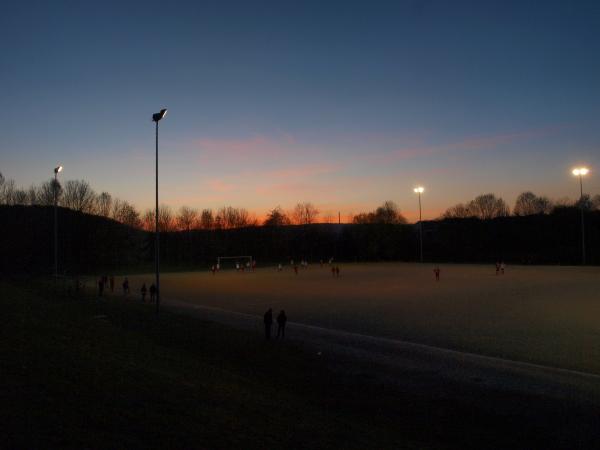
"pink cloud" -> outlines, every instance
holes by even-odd
[[[342,168],[342,164],[320,163],[311,164],[277,169],[265,172],[261,174],[261,177],[286,178],[304,178],[336,172]]]
[[[206,181],[206,186],[213,192],[221,193],[225,193],[230,192],[236,189],[236,184],[226,182],[220,179],[211,179]]]
[[[417,146],[397,149],[387,153],[370,155],[366,158],[371,161],[390,162],[401,160],[421,158],[436,155],[440,155],[450,153],[457,151],[480,151],[492,150],[501,145],[513,142],[526,140],[547,135],[559,130],[560,128],[551,127],[543,129],[531,130],[521,132],[484,136],[471,136],[459,141],[446,144],[427,146]]]
[[[200,158],[204,160],[221,159],[228,159],[245,160],[253,158],[274,157],[279,157],[291,153],[296,145],[295,139],[289,136],[277,138],[272,138],[259,135],[248,138],[201,138],[196,140],[192,143],[192,147],[200,152]]]

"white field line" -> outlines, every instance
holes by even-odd
[[[333,335],[337,335],[341,337],[352,337],[375,343],[382,343],[422,350],[449,356],[471,359],[477,361],[483,361],[500,364],[516,368],[533,369],[567,375],[582,377],[600,381],[600,375],[588,372],[533,363],[509,359],[456,350],[408,341],[376,336],[367,335],[359,333],[336,329],[327,328],[296,322],[289,322],[287,324],[296,327],[315,330]],[[257,321],[262,321],[262,317],[257,315],[228,310],[223,308],[201,305],[173,299],[165,301],[173,306],[194,309],[201,309],[209,311],[214,311]]]

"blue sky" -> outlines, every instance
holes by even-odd
[[[568,172],[573,164],[586,163],[592,168],[585,190],[600,193],[600,97],[600,2],[458,2],[436,1],[363,2],[5,2],[0,20],[2,107],[0,114],[0,172],[24,186],[45,181],[58,161],[65,166],[64,179],[87,179],[99,191],[106,190],[145,209],[153,203],[153,112],[168,106],[169,114],[161,124],[161,200],[175,207],[185,204],[196,207],[243,206],[260,215],[275,206],[292,207],[296,202],[310,200],[323,211],[347,214],[369,209],[391,198],[412,218],[417,208],[412,188],[417,182],[426,186],[426,213],[434,217],[446,207],[484,192],[496,192],[511,204],[518,193],[527,189],[556,198],[576,195],[578,187]]]

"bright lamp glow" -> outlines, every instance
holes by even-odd
[[[579,167],[581,168],[576,168],[572,170],[573,175],[578,176],[584,176],[588,174],[589,173],[589,169],[585,167]]]
[[[153,121],[157,122],[159,121],[166,116],[167,110],[168,109],[160,109],[162,110],[158,113],[153,114],[152,119]]]
[[[424,188],[419,186],[419,187],[414,188],[414,192],[417,193],[422,193],[424,192]]]
[[[63,166],[59,165],[60,166],[55,167],[54,171],[55,173],[59,173],[63,170]]]

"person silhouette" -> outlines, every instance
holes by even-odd
[[[146,284],[144,282],[143,284],[140,291],[141,292],[142,302],[145,302],[145,300],[147,292]]]
[[[149,287],[150,297],[150,301],[152,304],[155,300],[157,289],[155,285],[156,284],[151,284],[150,289]]]
[[[273,322],[272,310],[270,307],[264,315],[265,336],[266,339],[269,340],[271,336],[271,330]]]
[[[277,317],[278,329],[277,334],[277,338],[281,338],[283,339],[285,335],[285,326],[287,321],[287,317],[284,310],[281,310],[278,316]]]
[[[129,281],[127,277],[126,276],[122,284],[123,291],[124,295],[128,295],[130,290],[129,287]]]

